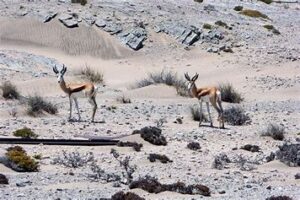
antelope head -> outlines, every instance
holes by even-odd
[[[58,79],[57,77],[58,83],[61,83],[63,81],[63,77],[65,73],[67,70],[67,69],[63,63],[63,66],[61,70],[59,71],[56,66],[56,64],[54,68],[53,66],[53,70],[56,75],[57,73],[57,75]]]
[[[189,77],[188,73],[185,73],[185,78],[187,79],[188,83],[188,90],[190,90],[195,86],[195,82],[198,78],[199,74],[197,72],[192,78],[191,80],[190,75]]]

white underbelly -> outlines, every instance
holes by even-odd
[[[81,91],[79,92],[73,93],[71,94],[71,98],[85,98],[86,96],[85,92]]]

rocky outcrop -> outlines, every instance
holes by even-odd
[[[71,28],[78,27],[78,20],[73,17],[73,15],[67,14],[63,14],[59,16],[59,19],[66,27]]]
[[[141,27],[135,27],[131,29],[123,33],[122,33],[120,37],[122,42],[123,43],[128,46],[134,50],[138,50],[143,47],[143,41],[145,41],[147,37],[147,34],[145,29]]]

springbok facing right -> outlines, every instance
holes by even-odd
[[[189,83],[188,85],[188,89],[190,93],[194,97],[198,99],[199,100],[200,108],[200,117],[199,126],[200,128],[203,119],[202,118],[202,101],[206,102],[208,112],[210,121],[210,126],[213,127],[213,123],[211,117],[209,106],[209,101],[218,113],[218,117],[219,125],[220,128],[224,128],[224,120],[222,104],[221,96],[221,92],[215,87],[211,87],[197,88],[195,82],[198,78],[199,75],[196,73],[191,80],[190,76],[186,73],[185,72],[185,77]]]

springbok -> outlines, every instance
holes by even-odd
[[[202,101],[206,102],[208,112],[210,121],[210,126],[213,127],[213,123],[211,117],[209,105],[209,101],[218,113],[218,117],[219,125],[220,128],[224,128],[224,121],[223,110],[221,102],[222,102],[221,97],[221,92],[215,87],[209,87],[197,88],[195,82],[197,79],[199,75],[196,73],[191,80],[190,76],[186,73],[185,72],[185,77],[188,81],[189,82],[188,87],[188,89],[191,95],[199,100],[200,108],[200,116],[199,127],[201,126],[202,120]]]
[[[57,74],[58,78],[58,82],[62,90],[68,95],[70,104],[70,109],[69,120],[73,119],[72,118],[72,104],[74,100],[77,109],[79,120],[80,122],[81,118],[77,99],[79,97],[83,97],[88,98],[89,103],[93,106],[92,120],[90,121],[94,122],[94,118],[97,108],[96,98],[97,88],[94,84],[90,83],[77,84],[73,83],[69,84],[66,84],[64,80],[64,74],[66,73],[67,69],[64,64],[60,72],[55,65],[53,68],[54,73]]]

